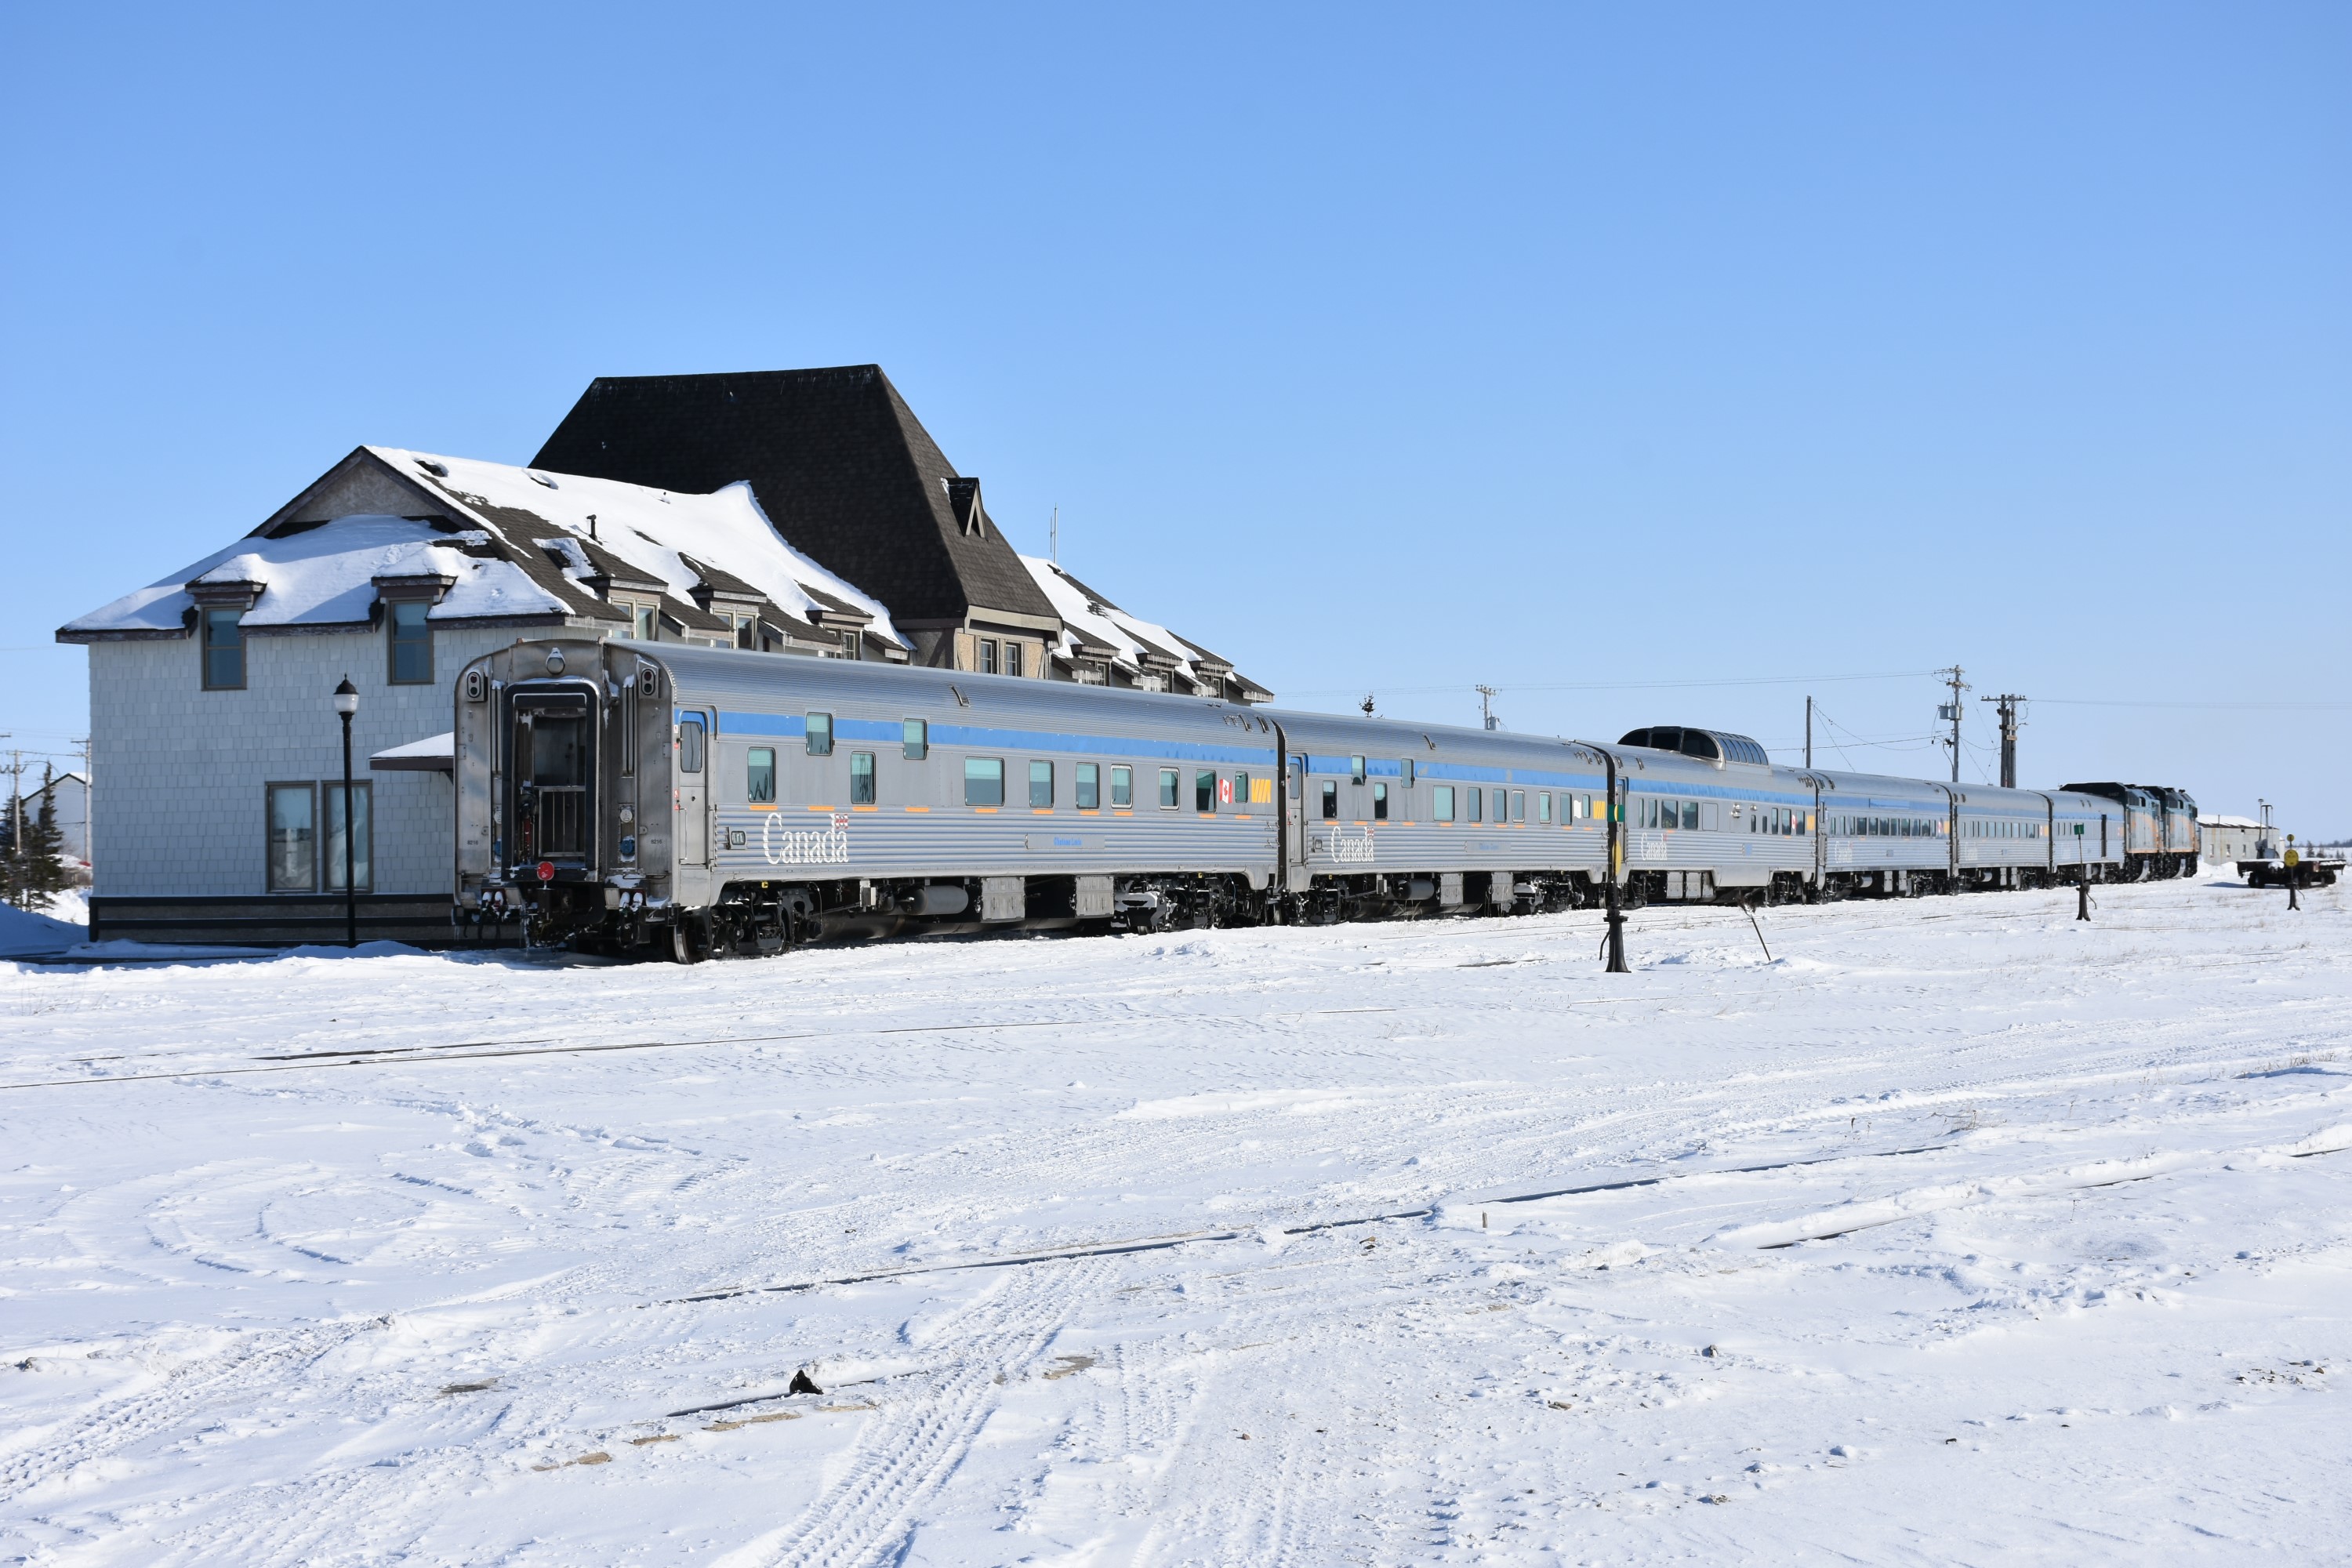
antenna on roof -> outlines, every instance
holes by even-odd
[[[1058,565],[1058,505],[1053,509],[1049,523],[1049,559],[1054,564]]]
[[[592,540],[598,540],[596,513],[587,514],[586,518]]]

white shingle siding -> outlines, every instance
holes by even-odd
[[[374,787],[374,891],[443,893],[450,889],[454,805],[450,778],[437,772],[371,772],[370,753],[450,730],[453,678],[467,661],[518,637],[515,628],[435,628],[434,684],[391,686],[383,631],[247,637],[246,689],[205,691],[194,637],[89,644],[96,847],[93,892],[98,895],[262,895],[266,883],[266,784],[272,782],[341,780],[341,728],[331,701],[335,685],[347,675],[362,694],[353,727],[353,777]]]

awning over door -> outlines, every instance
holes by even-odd
[[[375,771],[433,771],[454,774],[454,731],[373,752],[369,759],[370,767]]]

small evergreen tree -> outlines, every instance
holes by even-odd
[[[38,804],[29,817],[25,816],[23,801],[12,803],[5,830],[7,840],[5,861],[7,901],[29,910],[40,910],[70,883],[62,860],[63,839],[56,822],[54,777],[47,769]]]
[[[24,851],[27,862],[26,882],[36,902],[27,907],[43,907],[56,895],[72,885],[65,863],[62,834],[57,824],[54,774],[50,768],[44,767],[44,785],[36,816],[26,831]]]

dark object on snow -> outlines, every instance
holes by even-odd
[[[2078,883],[2078,921],[2086,921],[2091,920],[2091,900],[2089,891],[2089,881],[2086,874]]]
[[[787,1391],[792,1394],[822,1394],[824,1391],[816,1385],[809,1376],[805,1369],[796,1370]]]

